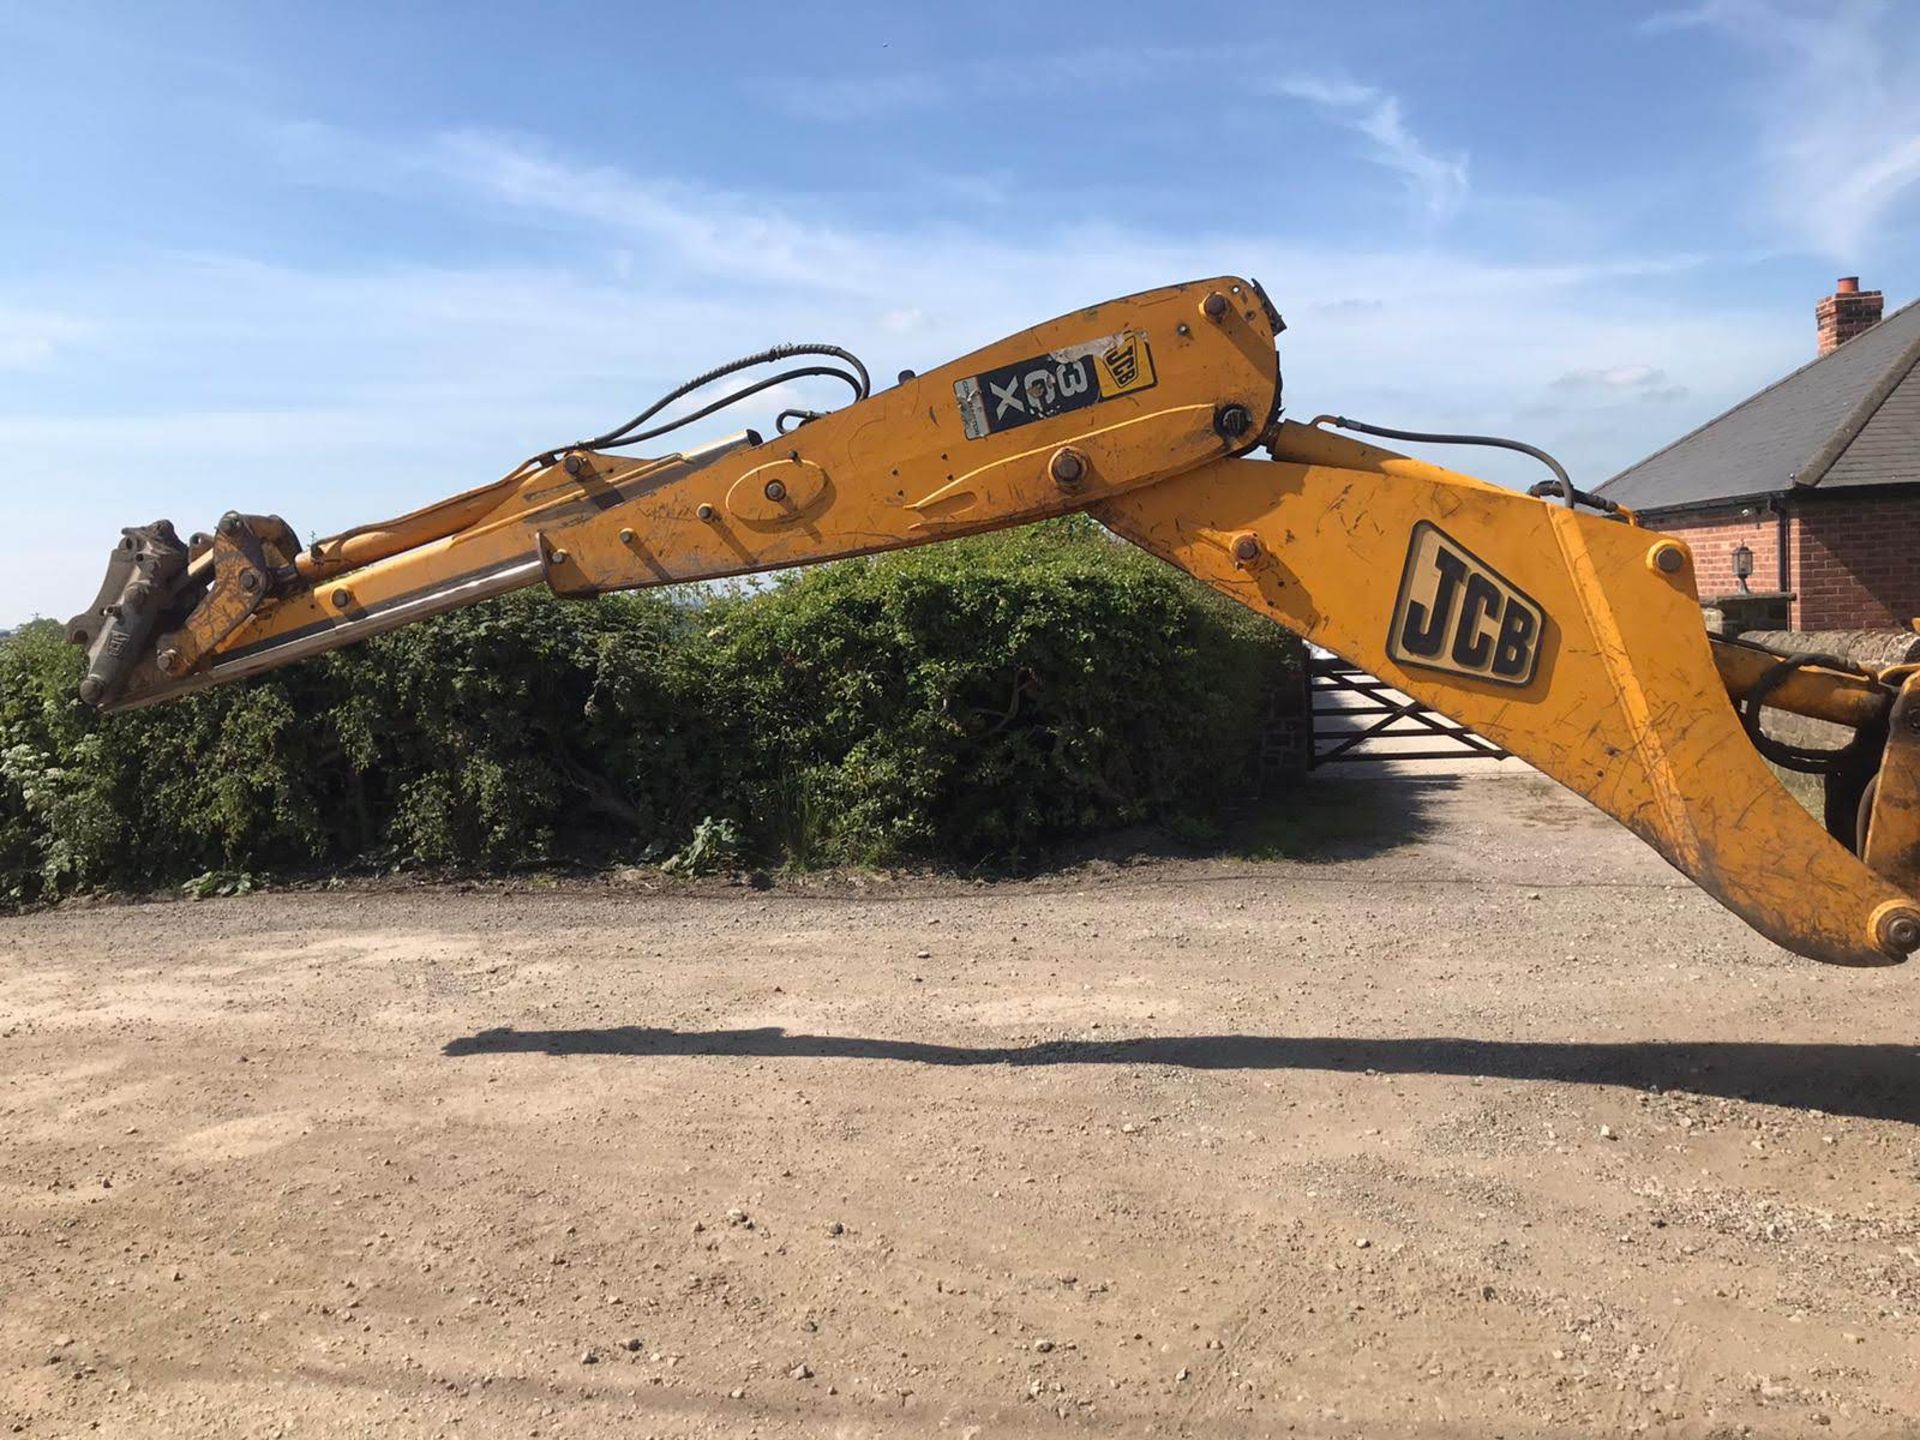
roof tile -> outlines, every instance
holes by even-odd
[[[1642,510],[1697,505],[1789,490],[1819,456],[1857,430],[1822,475],[1809,478],[1834,487],[1920,481],[1920,338],[1920,303],[1915,301],[1829,354],[1818,358],[1599,486],[1608,499]]]

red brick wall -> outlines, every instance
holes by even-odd
[[[1790,623],[1799,630],[1907,629],[1909,619],[1920,616],[1920,493],[1887,496],[1811,497],[1790,499],[1787,589],[1795,594]],[[1752,505],[1648,519],[1648,526],[1686,541],[1694,551],[1699,591],[1703,597],[1731,593],[1739,589],[1732,568],[1732,549],[1744,542],[1753,552],[1752,591],[1778,590],[1778,519],[1758,501]]]
[[[1893,496],[1801,500],[1794,503],[1793,588],[1798,594],[1794,624],[1798,629],[1907,629],[1909,620],[1920,615],[1920,496]]]
[[[1778,549],[1779,521],[1761,502],[1729,509],[1647,520],[1648,526],[1685,541],[1693,549],[1699,593],[1704,597],[1737,592],[1738,584],[1733,571],[1732,551],[1743,542],[1753,553],[1753,569],[1748,584],[1754,592],[1780,590]]]

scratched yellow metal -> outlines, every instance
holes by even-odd
[[[380,607],[533,557],[544,534],[555,588],[580,594],[753,572],[1003,528],[1071,510],[1251,445],[1273,409],[1279,383],[1273,329],[1262,296],[1243,278],[1221,277],[1157,290],[1086,308],[1032,328],[761,445],[700,464],[579,452],[572,475],[559,463],[532,469],[325,547],[325,555],[380,557],[350,569],[307,563],[313,587],[277,600],[229,637],[221,652],[247,651],[282,637],[350,623]],[[1131,388],[1083,408],[972,440],[964,434],[955,383],[1118,333],[1144,341]],[[1086,459],[1086,474],[1067,488],[1049,474],[1049,458],[1067,441]],[[1215,414],[1230,404],[1246,409],[1252,429],[1233,441],[1216,432]]]
[[[1808,665],[1786,674],[1767,695],[1767,706],[1852,727],[1872,727],[1884,722],[1894,694],[1891,686],[1866,675],[1851,674],[1817,665]],[[1710,639],[1714,661],[1730,698],[1748,695],[1778,664],[1781,657],[1761,648]]]
[[[1495,741],[1614,816],[1756,929],[1804,956],[1851,966],[1896,962],[1882,937],[1888,917],[1913,910],[1912,902],[1834,841],[1778,783],[1741,730],[1707,646],[1685,548],[1676,571],[1661,570],[1655,550],[1675,542],[1644,529],[1581,514],[1325,432],[1288,423],[1274,441],[1275,460],[1227,460],[1098,504],[1093,512],[1115,531]],[[1540,606],[1545,615],[1531,680],[1518,685],[1397,663],[1388,650],[1401,598],[1398,582],[1416,525],[1432,524]],[[1228,536],[1256,536],[1256,558],[1237,559]]]
[[[221,643],[211,669],[162,677],[150,657],[119,703],[136,705],[251,672],[542,579],[562,594],[586,594],[756,571],[929,542],[1087,508],[1118,532],[1486,735],[1615,816],[1757,929],[1806,956],[1842,964],[1886,964],[1920,942],[1920,910],[1828,836],[1780,787],[1741,731],[1700,622],[1686,547],[1634,526],[1607,522],[1312,428],[1286,423],[1269,437],[1275,460],[1228,459],[1265,425],[1278,391],[1273,328],[1263,297],[1249,283],[1226,276],[1109,302],[1043,324],[767,443],[698,458],[574,453],[390,522],[357,530],[301,559],[300,586],[272,598]],[[1876,714],[1885,697],[1842,677],[1805,673],[1778,687],[1779,701],[1833,718]],[[1043,393],[1081,359],[1101,398],[998,423],[1000,386],[1025,377]],[[1223,436],[1224,408],[1243,408],[1252,428]]]
[[[1895,884],[1905,887],[1920,886],[1920,674],[1907,675],[1893,710],[1881,767],[1875,780],[1868,824],[1862,837],[1863,857],[1872,868]]]

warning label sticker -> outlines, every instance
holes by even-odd
[[[1132,331],[1090,340],[956,382],[955,392],[967,438],[975,439],[1053,417],[1124,395],[1151,389],[1157,381],[1151,350],[1144,336]]]

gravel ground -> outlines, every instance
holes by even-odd
[[[1795,960],[1747,932],[1611,823],[1535,778],[1480,775],[1314,783],[1302,860],[1099,863],[1020,884],[838,877],[759,889],[625,875],[593,883],[286,892],[207,902],[82,906],[0,922],[0,1422],[20,1434],[585,1436],[1657,1434],[1898,1434],[1920,1427],[1920,1076],[1910,970],[1842,972]]]

